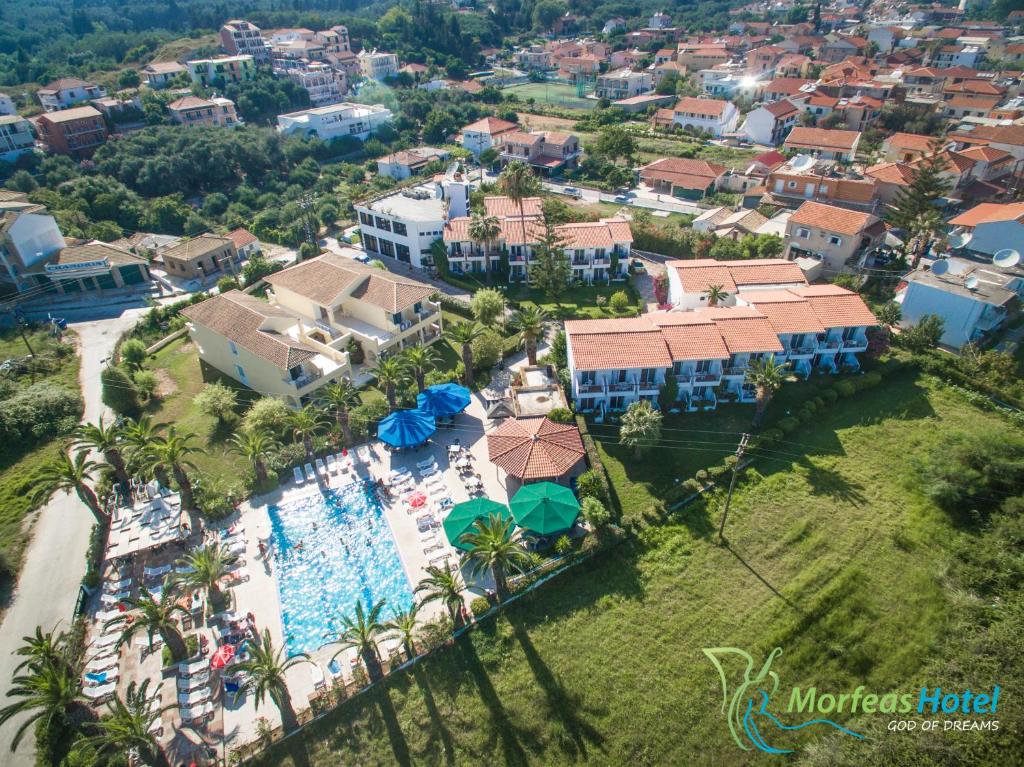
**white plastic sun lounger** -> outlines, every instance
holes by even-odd
[[[92,673],[101,673],[117,667],[119,663],[119,655],[111,654],[96,657],[85,666],[86,671]]]
[[[102,648],[111,647],[119,641],[121,634],[115,631],[115,632],[103,635],[99,637],[92,642],[91,647],[97,648]]]
[[[417,469],[423,470],[432,467],[436,467],[436,461],[433,457],[422,461],[417,462],[415,465]]]
[[[304,464],[304,469],[307,481],[311,482],[315,482],[317,478],[311,463]]]
[[[326,457],[325,462],[327,467],[328,473],[332,474],[336,474],[339,468],[337,460],[333,454],[330,454]]]
[[[116,682],[111,682],[101,686],[87,687],[83,688],[83,694],[92,701],[101,701],[114,694],[116,687]]]
[[[180,708],[180,714],[183,723],[189,724],[197,722],[203,719],[212,713],[213,709],[212,703],[207,702],[193,708]]]
[[[209,680],[209,676],[208,663],[204,662],[205,673],[197,673],[189,677],[179,677],[177,681],[177,689],[180,691],[189,692],[207,685]]]
[[[305,479],[300,468],[296,465],[293,469],[293,477],[295,484],[300,485],[304,483]]]
[[[211,692],[208,686],[185,694],[179,694],[178,699],[179,705],[191,708],[207,702],[210,698]]]
[[[103,594],[101,598],[101,603],[105,605],[114,605],[129,597],[131,592],[127,591],[122,591],[114,594]]]
[[[133,583],[131,578],[123,578],[117,581],[109,581],[104,584],[103,590],[107,593],[115,593],[131,587]]]
[[[144,568],[144,576],[147,578],[155,578],[160,577],[168,573],[172,570],[172,565],[168,564],[157,568],[150,568],[148,567]]]
[[[180,676],[186,677],[190,677],[198,675],[205,671],[209,671],[209,662],[204,659],[189,663],[185,662],[178,663],[178,672]]]
[[[316,469],[319,474],[326,477],[327,471],[326,465],[323,460],[318,457],[315,461]]]
[[[421,477],[426,478],[434,475],[440,473],[436,465],[429,468],[421,470],[419,472]]]
[[[311,677],[315,690],[325,689],[326,683],[324,673],[318,662],[314,662],[310,664],[310,669]]]

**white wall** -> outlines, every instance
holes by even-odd
[[[64,247],[66,243],[54,218],[44,214],[21,214],[9,230],[10,239],[17,250],[25,267],[30,267],[47,256]]]

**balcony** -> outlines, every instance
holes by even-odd
[[[575,268],[584,268],[590,266],[590,262],[586,259],[578,259],[574,258],[570,264]]]
[[[595,256],[593,259],[593,266],[603,266],[605,267],[610,266],[610,258],[607,256]]]
[[[706,371],[704,372],[694,373],[690,378],[690,383],[697,385],[715,385],[721,380],[721,373],[714,371]]]
[[[843,352],[857,352],[866,350],[868,341],[865,336],[861,338],[856,338],[843,340],[842,347]]]
[[[638,385],[638,391],[642,393],[655,393],[660,392],[661,384],[655,380],[653,381],[640,381]]]
[[[618,382],[607,385],[609,393],[628,393],[635,392],[637,386],[633,383],[627,382]]]
[[[293,387],[297,390],[301,390],[313,382],[324,376],[320,371],[308,371],[296,378],[284,377],[282,380],[287,384]]]
[[[833,353],[839,351],[842,347],[842,341],[838,339],[831,339],[819,343],[818,347],[818,351],[822,353]]]
[[[788,349],[788,356],[790,359],[799,358],[805,358],[813,356],[818,348],[812,345],[805,345]]]
[[[589,394],[601,394],[605,393],[605,388],[603,385],[594,383],[595,384],[578,384],[578,391],[580,395]]]
[[[747,366],[729,366],[724,368],[723,375],[727,377],[745,377],[747,369]]]

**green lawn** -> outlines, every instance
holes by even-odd
[[[560,298],[557,304],[539,289],[521,285],[510,287],[507,293],[508,300],[524,307],[533,305],[542,307],[551,317],[561,319],[584,318],[606,318],[622,316],[635,316],[637,295],[629,281],[610,285],[598,285],[574,287],[566,291]],[[618,291],[626,291],[630,299],[630,309],[618,314],[611,310],[606,303],[602,308],[597,305],[597,296],[602,296],[607,300]]]
[[[571,109],[589,110],[595,108],[597,104],[596,100],[577,97],[575,86],[562,83],[526,83],[508,87],[502,90],[506,94],[514,94],[523,102],[532,97],[539,104],[546,104]]]
[[[764,453],[739,484],[728,522],[729,548],[714,543],[722,495],[681,510],[670,523],[646,529],[641,537],[563,575],[505,611],[501,617],[321,720],[302,739],[264,755],[259,764],[467,764],[493,763],[528,764],[779,764],[779,758],[740,750],[731,742],[720,706],[719,680],[701,647],[743,647],[760,663],[775,645],[784,649],[772,668],[782,676],[782,690],[796,684],[843,692],[861,683],[878,692],[920,687],[922,666],[932,657],[942,658],[942,644],[966,598],[946,576],[951,547],[969,539],[919,491],[910,457],[946,443],[952,434],[1009,427],[999,417],[973,409],[955,392],[905,375],[837,404],[772,454]],[[650,505],[671,464],[684,476],[695,463],[685,445],[667,445],[641,462],[608,451],[620,492],[628,483],[651,490],[620,493],[627,504]],[[863,729],[869,738],[884,738],[887,716],[873,717]],[[999,681],[1009,669],[995,668],[971,682],[981,688]],[[794,736],[798,743],[821,735],[821,731]],[[853,749],[847,764],[860,764]]]

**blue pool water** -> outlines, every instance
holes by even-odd
[[[381,506],[368,483],[359,482],[323,494],[319,493],[268,509],[271,523],[271,540],[287,651],[289,655],[313,651],[336,637],[341,615],[352,614],[357,600],[361,600],[365,609],[381,599],[386,600],[383,616],[390,616],[392,611],[409,608],[413,603],[413,593]]]

